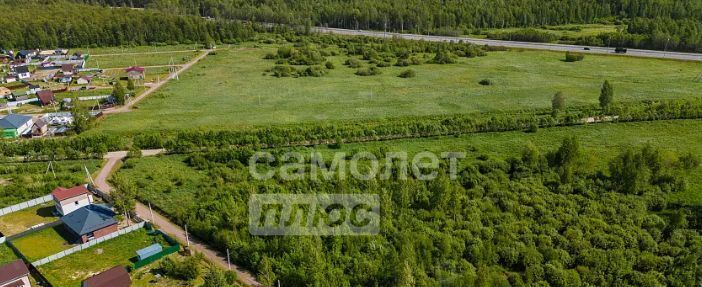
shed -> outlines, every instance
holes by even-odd
[[[160,244],[156,243],[140,250],[136,251],[139,260],[143,260],[157,254],[163,250],[163,248]]]

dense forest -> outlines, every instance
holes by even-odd
[[[74,0],[80,2],[116,6],[149,8],[169,13],[198,15],[220,19],[234,19],[273,23],[326,26],[353,29],[368,29],[450,35],[468,34],[485,28],[536,27],[550,25],[600,23],[615,24],[630,24],[629,29],[620,33],[607,33],[579,40],[580,44],[624,46],[635,48],[680,50],[685,51],[702,51],[702,26],[702,2],[694,0],[673,1],[661,0],[579,0],[568,1],[518,0],[497,1],[475,0],[468,1],[454,0],[408,1],[386,0],[379,1],[303,0],[196,0]]]
[[[0,0],[0,24],[0,48],[13,49],[30,49],[39,48],[108,46],[191,43],[235,42],[249,39],[253,34],[252,28],[236,22],[208,21],[199,17],[174,15],[152,11],[143,11],[128,9],[113,9],[90,5],[69,3],[60,1],[45,3],[10,0]]]
[[[533,146],[526,146],[521,156],[504,160],[478,156],[476,161],[462,167],[457,180],[451,180],[442,169],[438,178],[432,181],[396,180],[401,171],[392,168],[390,180],[376,179],[368,181],[309,178],[287,181],[278,178],[262,181],[252,180],[245,165],[253,151],[248,149],[222,150],[200,153],[185,157],[178,164],[171,162],[154,165],[135,159],[127,161],[114,181],[121,192],[133,194],[167,212],[178,224],[187,224],[192,232],[222,249],[229,248],[237,262],[256,271],[263,286],[272,286],[279,279],[284,286],[663,286],[694,286],[699,280],[699,267],[702,262],[702,237],[695,229],[700,227],[687,210],[668,205],[667,194],[684,191],[687,183],[681,175],[699,165],[699,159],[691,155],[677,156],[648,147],[624,150],[603,170],[591,166],[577,140],[568,137],[557,150],[543,153]],[[254,237],[248,233],[247,204],[250,195],[262,193],[303,194],[314,193],[359,193],[378,194],[381,200],[381,233],[375,236],[325,237]],[[383,150],[369,150],[382,158]]]

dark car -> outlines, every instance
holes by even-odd
[[[615,54],[616,53],[624,54],[627,53],[627,48],[619,47],[618,46],[615,50]]]
[[[589,51],[592,49],[588,47],[585,47],[584,50]]]

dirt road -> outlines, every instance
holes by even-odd
[[[148,206],[140,202],[136,202],[136,212],[138,216],[147,220],[151,221],[162,231],[172,236],[180,242],[183,243],[187,242],[184,229],[170,221],[164,216],[155,211],[150,210]],[[104,157],[107,161],[100,171],[98,175],[94,180],[97,188],[104,192],[108,193],[113,190],[107,181],[114,170],[115,166],[127,156],[127,151],[109,152]],[[191,235],[189,238],[191,250],[202,253],[207,260],[216,264],[226,270],[228,266],[226,254],[221,254],[217,251]],[[240,281],[249,286],[262,286],[257,282],[252,274],[232,264],[230,269],[236,272]],[[166,151],[162,149],[154,150],[142,150],[142,156],[153,156],[161,154]]]
[[[166,79],[162,80],[148,88],[148,89],[125,105],[120,107],[107,109],[103,111],[103,114],[114,114],[118,113],[129,112],[133,106],[143,99],[156,91],[171,80],[175,78],[188,69],[207,56],[212,50],[208,49],[203,51],[202,53],[184,65],[173,74],[169,75]]]

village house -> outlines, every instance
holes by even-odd
[[[79,85],[86,85],[91,83],[92,79],[92,77],[86,76],[82,76],[75,82]]]
[[[38,92],[42,90],[40,86],[32,84],[29,84],[27,94],[29,95],[33,94],[37,94]]]
[[[0,266],[0,287],[31,287],[31,283],[29,277],[30,273],[25,263],[20,259],[18,259],[10,263]]]
[[[129,79],[136,80],[143,80],[145,77],[145,68],[141,67],[133,66],[126,69],[127,75]]]
[[[127,287],[131,286],[131,280],[127,271],[125,267],[121,266],[116,266],[103,272],[93,276],[83,281],[81,287]]]
[[[21,66],[15,67],[14,71],[18,79],[23,80],[23,79],[27,79],[31,77],[31,73],[29,71],[29,67],[25,65]]]
[[[75,71],[75,66],[72,64],[62,64],[61,67],[61,71],[64,76],[70,76],[74,75]]]
[[[40,119],[36,120],[32,128],[32,136],[35,137],[41,137],[46,135],[48,131],[48,125],[44,119]]]
[[[96,205],[89,205],[78,209],[65,216],[61,217],[61,221],[67,228],[77,239],[79,242],[83,243],[103,237],[118,231],[118,222],[114,219],[115,213],[108,208]]]
[[[30,59],[35,56],[37,55],[36,51],[30,50],[20,50],[15,57],[17,59]]]
[[[10,114],[0,119],[0,129],[2,132],[2,138],[16,138],[30,132],[33,125],[33,121],[32,117],[24,115],[18,114]]]
[[[71,83],[73,78],[70,76],[65,76],[61,77],[59,81],[60,83],[69,84]]]
[[[0,98],[5,98],[13,93],[12,92],[10,89],[9,89],[5,87],[0,87]]]
[[[64,216],[81,208],[89,205],[94,202],[92,193],[83,185],[79,185],[72,188],[67,188],[59,187],[53,190],[52,195],[57,211],[63,216]]]
[[[4,82],[7,83],[12,83],[17,81],[17,77],[15,76],[7,76],[4,78]]]
[[[51,105],[55,103],[55,96],[53,92],[49,90],[43,90],[38,92],[37,93],[37,97],[39,101],[39,103],[43,106]]]

